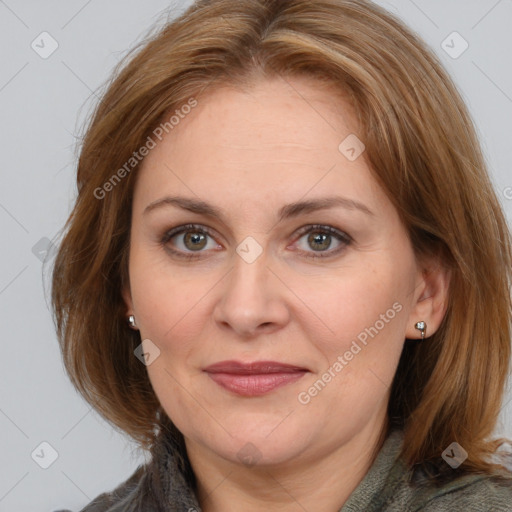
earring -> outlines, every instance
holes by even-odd
[[[425,337],[426,329],[426,324],[424,321],[420,321],[415,324],[415,328],[420,331],[421,331],[421,337],[422,341]]]
[[[127,320],[128,320],[129,325],[132,329],[136,329],[137,327],[135,321],[135,319],[134,315],[129,315]]]

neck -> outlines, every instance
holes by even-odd
[[[338,512],[349,497],[366,475],[383,443],[388,431],[387,420],[380,429],[370,425],[343,445],[334,450],[331,445],[325,444],[302,454],[285,463],[248,466],[221,457],[201,445],[186,439],[187,452],[196,477],[198,500],[203,512],[233,512],[241,510],[245,512],[268,511],[290,512],[300,510],[317,510]]]

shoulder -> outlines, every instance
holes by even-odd
[[[503,474],[499,475],[469,475],[460,477],[442,486],[426,485],[409,488],[411,495],[411,512],[439,512],[443,511],[458,512],[512,512],[512,473]]]
[[[431,461],[411,467],[400,456],[404,433],[398,429],[390,433],[366,476],[344,505],[340,512],[428,512],[512,512],[512,473],[508,465],[499,460],[495,461],[498,467],[493,473],[469,473],[462,468],[452,468],[443,459]]]
[[[100,494],[91,502],[79,511],[81,512],[132,512],[139,511],[138,504],[146,475],[146,466],[140,465],[128,479],[117,486],[114,490]],[[147,508],[148,512],[152,509]]]
[[[183,444],[183,451],[173,432],[162,432],[151,450],[151,459],[145,464],[139,465],[135,471],[127,480],[120,484],[113,490],[100,494],[79,512],[159,512],[164,509],[169,512],[179,512],[183,510],[198,510],[199,506],[194,489],[194,483],[188,469],[185,449]]]
[[[387,457],[394,462],[383,480],[380,496],[372,501],[374,512],[512,512],[512,453],[496,453],[492,461],[496,463],[498,468],[492,473],[469,473],[462,468],[452,468],[441,458],[428,463],[409,468],[401,458],[397,457],[403,442],[403,432],[399,431],[389,438]]]
[[[471,512],[475,511],[512,512],[512,475],[508,478],[487,476],[479,479],[469,478],[467,483],[462,479],[457,483],[452,484],[443,489],[435,495],[424,501],[424,504],[417,510],[423,512],[431,512],[444,510],[456,512],[458,511]]]

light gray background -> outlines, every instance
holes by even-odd
[[[124,53],[141,39],[155,22],[163,23],[162,11],[181,12],[190,1],[145,0],[69,1],[0,0],[0,106],[1,110],[0,213],[2,248],[0,259],[0,319],[3,338],[2,342],[0,402],[1,461],[0,474],[0,511],[53,511],[63,507],[77,511],[101,492],[109,490],[128,478],[145,457],[127,437],[113,430],[77,395],[64,373],[54,329],[45,296],[42,261],[50,239],[54,240],[69,214],[75,195],[76,138],[96,99],[95,94]],[[401,17],[432,46],[458,84],[476,122],[495,186],[510,222],[512,214],[512,128],[512,64],[512,0],[395,0],[377,2]],[[452,58],[440,45],[456,30],[470,46],[459,58]],[[512,437],[512,395],[509,390],[497,434]],[[33,41],[48,50],[51,41],[40,33],[47,31],[58,43],[58,49],[45,60],[30,46]],[[41,468],[35,461],[48,462],[51,451],[40,444],[47,441],[59,455],[48,469]],[[452,36],[444,43],[459,53],[462,41]]]

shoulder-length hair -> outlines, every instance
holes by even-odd
[[[469,453],[461,468],[468,472],[490,472],[496,468],[490,457],[500,441],[490,439],[496,425],[509,370],[511,350],[511,281],[512,265],[510,232],[489,178],[473,122],[456,87],[433,52],[397,18],[372,2],[355,0],[201,0],[143,42],[115,72],[88,125],[78,163],[76,204],[67,222],[52,274],[52,305],[64,363],[73,385],[104,418],[131,436],[143,448],[152,449],[164,416],[144,366],[133,354],[141,335],[128,328],[121,290],[128,285],[128,262],[132,199],[136,175],[146,148],[162,133],[173,128],[172,115],[179,117],[215,85],[248,86],[255,77],[307,76],[328,83],[347,96],[360,124],[358,134],[366,147],[364,156],[374,175],[398,211],[418,257],[440,255],[442,264],[451,270],[448,310],[438,331],[421,343],[406,343],[391,390],[388,415],[391,423],[405,430],[402,455],[410,466],[432,462],[455,440]]]

